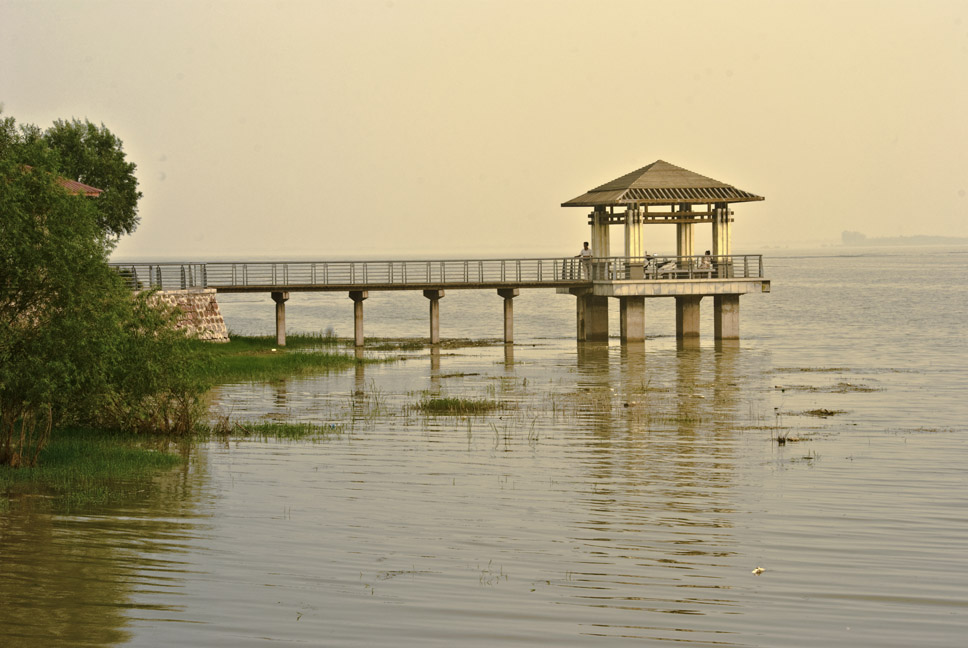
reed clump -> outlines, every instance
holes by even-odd
[[[285,422],[267,421],[247,422],[235,421],[227,429],[223,428],[223,433],[228,436],[264,441],[273,440],[312,440],[342,434],[345,426],[341,423]]]
[[[471,399],[455,397],[430,397],[419,400],[413,407],[415,409],[426,414],[437,415],[457,415],[461,416],[486,414],[502,408],[502,403],[498,401],[485,399]]]

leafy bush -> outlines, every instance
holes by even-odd
[[[35,464],[53,426],[63,422],[91,423],[139,431],[185,432],[193,425],[204,386],[192,377],[191,363],[201,360],[189,351],[186,335],[172,327],[172,313],[133,293],[123,285],[123,278],[107,266],[107,259],[116,239],[116,231],[106,226],[93,198],[70,194],[60,182],[59,153],[47,146],[36,127],[17,128],[12,118],[0,119],[0,465],[27,466]]]

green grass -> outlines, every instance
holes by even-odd
[[[414,405],[414,409],[428,414],[439,415],[479,415],[488,413],[501,408],[502,404],[497,401],[483,399],[445,398],[436,397],[422,399]]]
[[[202,366],[202,378],[213,384],[235,382],[280,380],[293,376],[348,368],[362,362],[374,362],[333,350],[341,343],[335,337],[317,335],[288,335],[286,347],[277,347],[275,337],[265,336],[243,336],[233,335],[230,342],[224,344],[198,343],[198,352],[206,356]]]
[[[200,431],[196,436],[196,440],[218,437],[244,438],[263,441],[272,439],[279,440],[313,440],[343,434],[344,428],[342,423],[332,424],[328,423],[322,424],[313,423],[261,421],[256,422],[230,421],[227,416],[210,428]]]
[[[48,445],[41,453],[37,467],[16,469],[0,466],[0,511],[8,506],[11,499],[26,496],[50,498],[58,510],[68,510],[89,505],[100,505],[121,501],[149,488],[158,472],[175,467],[184,461],[179,455],[171,453],[167,442],[138,436],[79,428],[55,429]]]

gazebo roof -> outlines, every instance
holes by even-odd
[[[593,189],[582,195],[566,202],[561,206],[612,206],[636,204],[653,205],[672,205],[684,203],[727,203],[765,200],[764,198],[660,160],[653,163]]]

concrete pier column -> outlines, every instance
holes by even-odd
[[[270,293],[272,298],[276,305],[276,336],[277,346],[281,347],[286,345],[286,331],[285,308],[285,303],[289,298],[289,292],[274,291]]]
[[[640,342],[644,340],[644,297],[620,297],[620,321],[621,339],[622,343],[635,342]]]
[[[368,291],[349,291],[349,298],[353,300],[354,304],[354,338],[356,347],[362,347],[364,343],[363,312],[363,301],[368,298]]]
[[[714,297],[714,338],[717,340],[732,340],[739,339],[739,295],[718,295]]]
[[[440,341],[439,324],[439,300],[444,297],[444,290],[440,289],[423,290],[423,294],[430,302],[429,312],[430,320],[430,344],[438,344]]]
[[[678,339],[691,338],[698,339],[700,326],[700,303],[702,296],[676,296],[676,334]]]
[[[513,342],[513,298],[519,295],[519,289],[506,289],[497,289],[498,295],[504,298],[504,342],[508,344]]]
[[[608,298],[587,293],[577,295],[577,305],[576,309],[577,319],[577,340],[582,341],[608,341]]]

